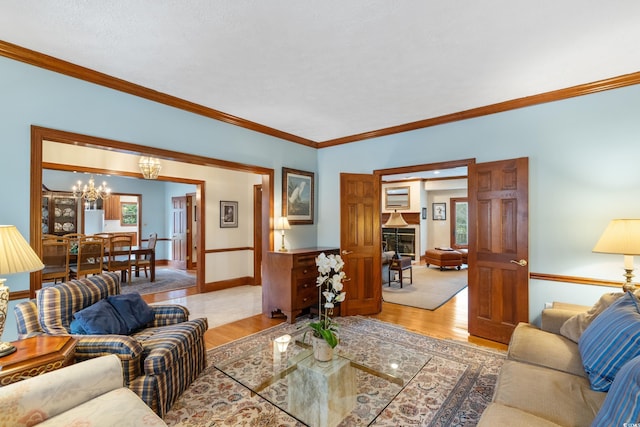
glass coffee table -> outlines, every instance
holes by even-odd
[[[400,344],[365,336],[347,328],[340,328],[340,344],[335,348],[333,361],[325,362],[315,361],[310,343],[311,331],[308,327],[291,333],[291,340],[284,351],[272,339],[213,365],[234,380],[306,425],[321,427],[344,425],[367,425],[373,422],[406,385],[429,361],[432,356],[417,352]]]

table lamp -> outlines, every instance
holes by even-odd
[[[398,213],[396,209],[391,214],[387,221],[384,225],[384,227],[389,228],[395,228],[395,248],[393,258],[395,259],[399,259],[399,249],[398,232],[398,228],[408,227],[408,223],[404,219],[401,213]]]
[[[44,268],[43,263],[14,225],[0,225],[0,273],[1,275],[35,271]],[[9,299],[9,288],[5,285],[6,279],[0,277],[0,339],[4,330]],[[0,357],[14,352],[15,348],[10,342],[0,342]]]
[[[593,252],[599,253],[620,254],[624,255],[624,268],[625,272],[624,276],[626,279],[622,287],[625,292],[628,290],[634,290],[636,286],[632,283],[633,273],[633,255],[640,255],[640,219],[614,219],[609,224],[593,249]]]
[[[289,230],[290,226],[287,218],[285,217],[280,217],[277,223],[277,229],[281,230],[282,241],[280,251],[282,252],[286,252],[287,250],[285,246],[285,230]]]

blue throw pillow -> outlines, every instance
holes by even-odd
[[[130,334],[140,329],[154,320],[155,316],[154,310],[144,301],[139,293],[130,293],[126,294],[109,296],[108,301],[115,309],[124,321],[127,329],[127,334]]]
[[[640,312],[637,299],[631,292],[627,292],[625,296],[621,297],[600,314],[583,333],[579,340],[579,349],[585,370],[588,375],[591,386],[594,391],[608,391],[618,372],[623,365],[636,356],[640,355]]]
[[[596,417],[591,427],[625,426],[640,422],[640,357],[635,357],[621,368],[611,386],[603,404],[596,416]]]
[[[74,319],[70,325],[72,333],[87,334],[116,334],[121,335],[126,334],[127,330],[126,324],[114,308],[108,301],[103,299],[88,307],[73,314]]]

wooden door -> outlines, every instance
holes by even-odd
[[[198,232],[197,209],[197,198],[195,193],[186,194],[186,201],[187,205],[186,214],[186,222],[188,225],[186,236],[186,268],[190,270],[197,268],[197,252]]]
[[[261,269],[263,252],[262,251],[262,235],[263,231],[262,226],[262,185],[254,185],[253,190],[253,197],[254,205],[253,218],[254,228],[253,232],[254,262],[254,285],[260,285],[262,282],[262,273]]]
[[[508,343],[514,328],[520,322],[528,322],[528,284],[529,272],[527,264],[528,256],[528,158],[515,159],[470,165],[469,174],[469,318],[468,325],[470,334],[504,343]]]
[[[341,315],[361,315],[380,313],[382,304],[381,287],[381,260],[380,189],[379,177],[371,175],[341,173],[340,186],[340,205],[341,213],[340,228],[341,254],[345,263],[344,271],[347,277],[345,284],[345,289],[347,293],[346,299],[341,308]]]
[[[186,238],[188,226],[187,219],[187,200],[186,196],[181,196],[172,198],[172,265],[179,269],[186,269],[187,245],[187,238]]]

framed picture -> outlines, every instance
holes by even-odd
[[[446,220],[446,203],[433,203],[432,206],[432,219],[435,220]]]
[[[220,201],[220,228],[238,228],[238,201]]]
[[[286,168],[282,167],[282,216],[286,216],[290,224],[313,224],[314,216],[314,173]]]
[[[428,208],[424,207],[421,209],[422,219],[427,219],[427,209]]]
[[[385,209],[408,209],[410,206],[410,187],[406,186],[407,187],[387,187],[385,190]]]

